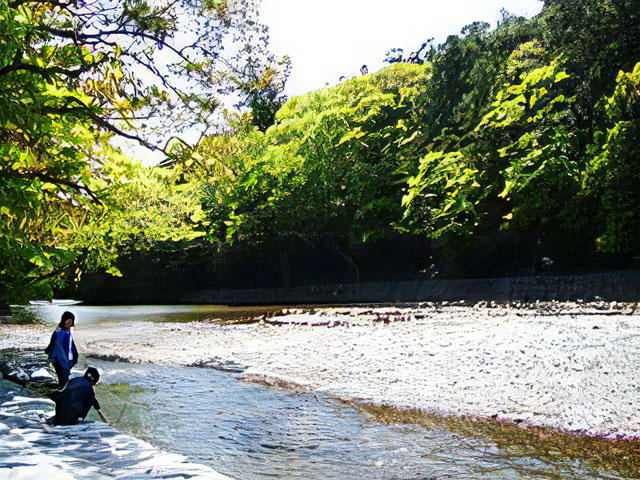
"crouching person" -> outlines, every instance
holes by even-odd
[[[83,377],[78,377],[70,379],[66,387],[55,399],[56,406],[55,411],[54,425],[74,425],[78,423],[79,419],[84,419],[92,406],[97,410],[100,410],[100,406],[95,396],[94,387],[98,382],[100,377],[98,370],[90,366],[85,372]]]

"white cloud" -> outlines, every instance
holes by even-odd
[[[262,0],[262,21],[270,27],[271,48],[280,55],[288,54],[291,58],[293,66],[287,89],[288,94],[295,95],[323,87],[326,83],[335,84],[342,75],[349,77],[359,74],[360,67],[366,63],[370,73],[382,68],[386,52],[395,47],[401,47],[408,53],[418,48],[428,38],[435,37],[436,44],[445,40],[448,35],[459,33],[462,27],[475,21],[488,21],[493,27],[501,16],[500,12],[503,7],[511,13],[531,17],[541,10],[542,2],[538,0],[407,0],[384,1],[380,0]]]

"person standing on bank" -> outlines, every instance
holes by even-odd
[[[75,366],[78,360],[78,352],[73,337],[72,328],[74,327],[75,317],[71,312],[65,311],[62,315],[61,320],[57,328],[53,333],[49,344],[44,351],[48,356],[49,360],[53,365],[58,377],[59,391],[64,390],[69,380],[70,372],[74,365]]]
[[[92,406],[99,411],[101,406],[95,396],[94,387],[99,381],[100,375],[97,369],[93,367],[89,367],[85,372],[83,377],[76,377],[71,379],[64,390],[55,399],[56,406],[55,410],[54,425],[76,425],[80,419],[84,420]]]

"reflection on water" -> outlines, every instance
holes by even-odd
[[[240,323],[271,312],[281,311],[282,307],[276,306],[248,306],[234,307],[222,305],[147,305],[125,306],[43,305],[31,305],[24,309],[33,314],[44,323],[53,324],[58,323],[63,312],[68,310],[75,314],[77,326],[87,323],[106,322],[142,321],[165,322],[182,322],[212,320],[222,323]]]
[[[207,369],[149,365],[136,365],[91,360],[103,371],[104,384],[96,388],[106,416],[118,429],[132,434],[166,450],[183,454],[193,461],[206,464],[236,479],[264,479],[271,478],[294,479],[425,479],[621,478],[610,471],[605,473],[573,457],[561,455],[535,455],[535,451],[502,444],[492,437],[469,436],[441,426],[383,422],[375,412],[359,409],[319,395],[270,388],[244,382],[228,373]]]

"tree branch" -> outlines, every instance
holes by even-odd
[[[85,186],[69,180],[54,177],[44,172],[36,170],[18,170],[14,173],[21,177],[41,180],[41,181],[55,185],[61,185],[69,187],[81,193],[84,192],[92,199],[92,201],[98,204],[102,204],[102,201],[96,196],[92,190]]]
[[[166,154],[164,149],[152,144],[141,137],[134,134],[130,134],[124,131],[112,124],[106,119],[102,117],[98,114],[92,111],[90,107],[76,97],[70,96],[68,97],[70,105],[72,103],[78,104],[79,108],[58,108],[50,109],[58,113],[68,113],[75,112],[79,110],[84,112],[98,125],[111,132],[128,139],[135,140],[143,146],[153,151],[159,150]]]
[[[0,77],[14,71],[27,71],[40,74],[46,77],[53,77],[55,74],[64,75],[70,78],[76,78],[90,69],[89,66],[86,68],[80,68],[76,70],[70,70],[58,67],[40,67],[35,65],[22,63],[9,65],[0,69]],[[93,66],[98,63],[90,65]]]
[[[17,0],[8,3],[8,6],[14,10],[22,5],[30,3],[41,4],[48,4],[56,6],[63,8],[70,6],[74,3],[73,1],[69,2],[61,2],[53,0]]]
[[[25,284],[28,285],[32,285],[37,283],[57,276],[60,275],[66,271],[69,267],[67,266],[65,267],[60,267],[57,269],[55,269],[50,272],[31,279]]]

